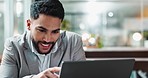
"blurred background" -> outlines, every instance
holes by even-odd
[[[140,73],[140,77],[136,77],[133,73],[131,78],[148,78],[143,76],[146,74],[145,71],[148,72],[148,18],[148,0],[59,0],[62,2],[65,9],[65,17],[63,21],[61,29],[62,29],[75,32],[81,35],[82,37],[83,45],[86,52],[86,55],[88,59],[97,58],[136,58],[136,63],[134,69],[136,73]],[[38,1],[36,0],[0,0],[0,39],[1,37],[0,44],[0,55],[3,53],[4,45],[5,40],[9,37],[16,35],[21,34],[26,30],[26,20],[30,18],[29,13],[30,8],[30,4],[34,1]]]
[[[119,48],[117,47],[124,48],[126,47],[131,48],[144,47],[148,47],[148,0],[59,0],[62,2],[65,9],[65,18],[62,25],[62,29],[65,29],[69,31],[73,31],[80,34],[82,38],[84,45],[84,49],[97,48],[104,48],[108,47],[115,48]],[[3,46],[5,40],[9,37],[14,35],[21,34],[26,30],[26,21],[29,17],[29,12],[30,4],[35,0],[0,0],[0,39],[1,37],[0,44],[0,53],[2,53],[4,47]]]
[[[76,32],[82,35],[83,43],[84,41],[84,46],[87,48],[95,48],[114,47],[147,47],[148,31],[148,18],[147,20],[148,14],[148,0],[61,0],[63,3],[66,10],[66,13],[65,22],[67,22],[67,24],[68,30]]]

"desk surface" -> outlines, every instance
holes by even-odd
[[[148,64],[148,48],[104,48],[102,49],[89,49],[85,50],[86,55],[87,59],[87,60],[91,60],[106,59],[114,59],[119,58],[117,59],[122,58],[135,58],[136,61],[134,66],[134,70],[141,70],[147,72],[148,72],[148,66],[147,68]]]
[[[125,51],[132,52],[137,51],[135,52],[140,51],[141,51],[145,52],[143,51],[148,52],[148,48],[146,48],[138,47],[140,48],[136,47],[138,48],[125,47],[107,47],[105,48],[85,48],[83,49],[87,52],[96,52],[94,51],[100,52],[104,52],[102,51],[107,52],[113,52],[111,51],[117,52],[122,51],[127,52]]]

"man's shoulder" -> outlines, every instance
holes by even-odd
[[[7,41],[13,42],[17,42],[21,41],[22,37],[22,35],[17,35],[7,38]]]
[[[81,38],[81,36],[77,33],[69,31],[65,31],[65,33],[64,33],[67,38]]]
[[[25,34],[21,34],[23,35],[17,35],[7,38],[5,42],[5,45],[10,45],[14,44],[19,46],[20,45],[21,45],[25,42],[24,37],[25,39]]]
[[[14,49],[11,47],[14,47],[14,44],[16,46],[17,45],[18,47],[19,42],[21,39],[21,35],[16,35],[18,36],[13,36],[6,39],[4,47],[6,48],[4,49],[8,49],[6,50],[10,51]]]
[[[62,38],[61,36],[62,39],[67,41],[69,45],[71,42],[80,42],[82,39],[80,35],[74,32],[69,31],[65,31],[61,34]]]

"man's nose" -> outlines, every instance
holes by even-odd
[[[45,35],[43,39],[43,40],[47,42],[51,42],[53,39],[52,34],[48,33],[50,34],[45,34]]]

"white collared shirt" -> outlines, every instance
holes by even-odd
[[[35,48],[34,49],[33,43],[31,37],[27,40],[30,40],[28,41],[32,52],[35,54],[36,54],[37,58],[38,56],[39,68],[40,73],[41,72],[45,70],[50,67],[50,60],[51,54],[56,52],[58,48],[58,45],[61,40],[59,38],[58,40],[55,44],[50,53],[45,55],[46,54],[39,54]]]

